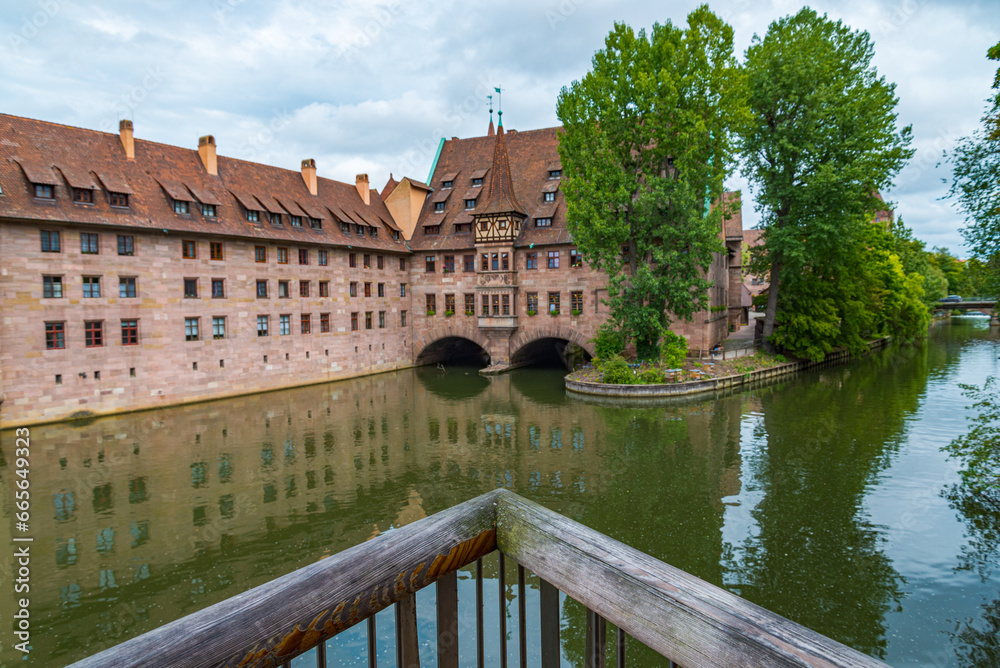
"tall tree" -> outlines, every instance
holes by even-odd
[[[832,299],[837,285],[817,285],[845,273],[845,265],[854,255],[854,242],[883,203],[874,194],[888,189],[892,178],[912,154],[910,127],[897,131],[895,86],[879,76],[871,63],[873,51],[869,35],[806,9],[772,23],[763,39],[755,35],[746,55],[749,120],[742,129],[739,140],[746,175],[757,188],[757,204],[762,214],[764,246],[758,254],[769,267],[770,281],[764,327],[764,338],[771,347],[776,322],[786,325],[779,310],[784,305],[798,304],[797,316],[811,318],[807,302],[816,296],[815,327],[832,333],[852,314],[838,311]]]
[[[591,72],[560,91],[556,111],[565,129],[558,146],[562,161],[569,231],[591,265],[609,274],[611,319],[644,357],[656,355],[661,336],[670,322],[668,313],[688,320],[707,303],[705,272],[719,244],[722,207],[708,208],[708,202],[720,200],[724,179],[732,163],[730,124],[739,111],[740,72],[733,53],[733,30],[703,5],[689,14],[687,27],[655,24],[650,34],[617,23],[606,39],[605,48],[594,55]]]
[[[954,164],[953,181],[948,195],[956,200],[966,216],[967,225],[962,231],[973,255],[987,267],[1000,271],[1000,68],[998,68],[992,88],[997,91],[990,99],[983,121],[983,126],[972,135],[961,139],[949,157]],[[1000,287],[1000,273],[994,273],[986,282],[995,295]],[[1000,42],[989,49],[987,58],[1000,61]]]

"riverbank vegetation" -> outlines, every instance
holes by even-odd
[[[760,351],[744,357],[723,360],[720,355],[703,359],[684,357],[680,360],[647,360],[639,362],[629,362],[619,354],[605,359],[594,358],[590,364],[571,373],[567,378],[581,382],[632,385],[667,384],[690,382],[739,375],[747,375],[758,370],[773,367],[786,362],[784,355],[773,355]]]

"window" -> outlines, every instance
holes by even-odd
[[[482,316],[490,316],[489,301],[489,295],[482,295]]]
[[[198,281],[194,278],[185,278],[183,283],[184,287],[184,298],[197,298],[198,294]]]
[[[475,305],[475,295],[471,293],[465,293],[464,296],[464,310],[467,315],[470,315],[474,313]]]
[[[392,239],[398,241],[400,238],[400,234],[398,230],[392,230],[391,233]]]
[[[308,217],[307,220],[308,223],[312,229],[322,229],[322,224],[321,219],[310,217]]]
[[[406,296],[406,292],[407,284],[405,283],[401,283],[400,286],[400,297],[404,297]]]
[[[380,255],[379,254],[376,258],[376,265],[378,270],[383,270],[384,268],[384,256]]]
[[[281,226],[282,222],[280,213],[275,213],[271,212],[268,216],[269,221],[272,225]]]
[[[364,295],[367,299],[368,298],[372,296],[371,286],[371,282],[365,282],[364,285]]]
[[[525,269],[537,269],[537,252],[529,252],[525,254]]]
[[[195,341],[199,340],[199,318],[194,317],[192,318],[185,318],[185,341]]]
[[[454,313],[455,309],[455,294],[445,294],[445,309],[446,313]]]
[[[83,298],[97,298],[101,297],[100,280],[100,276],[83,276]]]
[[[405,271],[406,269],[406,262],[405,258],[401,257],[399,259],[399,271]]]
[[[483,180],[483,178],[479,177],[480,178],[476,178],[472,179],[472,183],[473,187],[482,186]]]
[[[62,276],[43,276],[43,298],[61,298],[63,294]]]
[[[226,336],[226,318],[222,316],[216,316],[212,318],[213,339],[224,339]]]
[[[558,314],[560,311],[560,292],[548,292],[549,308],[549,312],[553,314]]]
[[[402,327],[405,327],[406,325],[407,311],[403,310],[402,312],[401,310],[401,321],[400,323]]]
[[[174,212],[177,214],[190,214],[190,204],[188,201],[180,200],[173,200],[172,203]]]
[[[351,232],[349,223],[341,222],[340,224],[340,228],[342,232],[346,234],[350,234]]]
[[[546,202],[554,202],[555,200],[555,192],[546,192],[544,193],[543,194],[543,201]]]
[[[365,326],[366,330],[371,330],[373,327],[373,312],[365,312]]]
[[[300,330],[301,334],[311,334],[311,314],[302,314],[300,317]]]
[[[257,279],[256,282],[256,296],[259,298],[267,298],[268,294],[268,280]]]
[[[386,311],[379,311],[378,316],[378,328],[381,329],[385,328],[385,319]]]
[[[265,337],[269,335],[269,315],[257,315],[257,333],[258,337]]]
[[[302,223],[302,217],[298,215],[290,215],[290,225],[293,227],[301,227]]]
[[[128,319],[126,320],[121,320],[121,341],[123,346],[138,344],[138,320],[134,319]]]
[[[122,256],[134,256],[134,237],[130,235],[118,235],[117,240],[118,254]]]
[[[319,281],[318,285],[319,293],[319,297],[329,297],[329,281]]]
[[[560,256],[560,251],[556,250],[557,251],[547,251],[547,268],[552,269],[559,268]]]
[[[499,253],[491,253],[491,269],[495,271],[499,269]]]
[[[34,193],[34,197],[40,199],[54,199],[54,186],[46,184],[33,184]]]
[[[355,234],[360,235],[358,236],[363,236],[365,232],[365,229],[363,225],[355,224],[354,229]]]
[[[454,255],[444,255],[443,271],[446,273],[453,273],[455,263],[454,259]]]
[[[210,259],[220,261],[224,259],[223,248],[223,244],[220,242],[210,242]]]
[[[500,295],[496,294],[491,295],[492,309],[492,316],[500,316]]]
[[[489,256],[486,252],[481,255],[481,271],[489,271]]]
[[[306,298],[310,296],[310,281],[300,280],[299,283],[300,293],[300,297]]]
[[[330,313],[321,313],[320,316],[320,329],[321,333],[328,333],[331,331],[330,320]]]
[[[216,205],[212,204],[201,204],[201,212],[203,217],[212,218],[217,218],[217,209]]]
[[[475,255],[463,255],[463,272],[475,272],[475,265],[474,263],[475,259]]]
[[[109,192],[109,202],[111,207],[120,207],[124,208],[129,206],[129,196],[125,193],[121,193]]]
[[[45,331],[46,349],[65,349],[65,322],[45,322]]]
[[[93,204],[93,190],[86,188],[73,188],[73,201],[76,203]]]
[[[427,225],[423,227],[423,231],[424,235],[440,235],[441,225]]]
[[[509,270],[509,254],[506,252],[501,252],[501,269],[507,271],[505,270]]]
[[[351,331],[358,331],[359,327],[358,312],[351,312]]]
[[[528,292],[526,296],[527,296],[527,310],[529,314],[533,314],[537,313],[538,309],[538,292]]]
[[[86,254],[99,254],[99,239],[98,234],[88,233],[81,233],[81,253]]]
[[[309,256],[308,249],[298,249],[298,263],[301,265],[309,265]]]
[[[629,262],[630,250],[628,245],[624,245],[621,247],[621,251],[623,262],[627,263]]]
[[[464,202],[466,211],[467,210],[471,210],[475,209],[476,205],[476,199],[466,199]]]
[[[582,313],[583,309],[583,291],[571,291],[571,310],[577,314]]]
[[[471,233],[472,229],[472,223],[456,223],[455,226],[455,233]]]
[[[354,253],[350,253],[348,257],[349,263],[349,267],[354,268],[356,268],[357,264],[356,263],[356,254]]]
[[[101,347],[104,345],[103,332],[103,321],[84,321],[85,343],[86,347]]]
[[[267,251],[266,247],[262,246],[255,246],[254,256],[255,262],[260,263],[265,263],[267,260]]]
[[[373,227],[371,228],[370,229],[370,234],[373,238],[377,238],[378,236],[378,228]]]
[[[547,227],[551,227],[552,223],[552,218],[549,217],[545,218],[535,218],[535,227],[538,228]]]
[[[549,173],[549,178],[552,179],[556,179],[561,177],[561,169],[558,169],[554,170],[550,170]]]
[[[357,290],[358,282],[350,282],[349,287],[349,297],[358,297],[358,288]]]
[[[377,286],[377,296],[381,298],[385,297],[385,284],[383,283],[378,283]]]
[[[182,241],[182,257],[186,259],[197,259],[197,245],[195,241],[184,240],[186,241]]]
[[[41,252],[61,252],[60,237],[60,233],[57,231],[49,231],[41,230]]]
[[[278,298],[289,298],[289,281],[285,280],[278,280]]]
[[[435,213],[444,212],[445,208],[445,202],[436,202],[434,205],[434,211]]]
[[[288,248],[277,248],[277,262],[280,264],[288,264]]]
[[[318,266],[328,266],[328,251],[324,250],[318,250]],[[379,268],[381,269],[381,265]]]
[[[254,223],[258,223],[260,219],[260,210],[246,210],[246,218],[248,222]]]
[[[436,295],[432,294],[427,294],[425,298],[426,302],[426,309],[427,315],[434,315],[436,311]]]
[[[425,257],[425,273],[431,273],[435,272],[435,266],[436,256],[430,255]]]
[[[119,298],[135,298],[137,294],[136,283],[136,277],[119,277]]]
[[[506,294],[501,295],[502,315],[506,316],[510,316],[510,295]]]
[[[582,254],[576,249],[570,249],[570,268],[582,267],[583,262],[582,258]]]
[[[283,314],[279,316],[279,335],[290,335],[290,314]]]
[[[371,257],[368,253],[363,256],[363,268],[368,270],[371,266]]]

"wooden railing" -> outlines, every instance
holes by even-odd
[[[517,561],[518,648],[519,666],[528,665],[525,585],[527,569],[539,576],[539,623],[541,668],[556,668],[560,662],[559,590],[587,606],[584,665],[605,667],[608,621],[616,627],[612,645],[617,667],[625,667],[626,639],[630,636],[665,656],[672,666],[831,666],[872,667],[886,665],[508,491],[496,490],[344,551],[73,664],[73,668],[145,666],[199,668],[230,666],[243,668],[287,666],[294,657],[313,651],[317,668],[326,668],[326,640],[354,625],[367,620],[369,666],[376,666],[374,614],[395,605],[396,666],[419,666],[415,591],[436,584],[438,666],[454,668],[459,665],[458,569],[475,562],[476,633],[477,666],[484,666],[483,556],[499,549],[499,613],[500,666],[507,666],[506,558]]]

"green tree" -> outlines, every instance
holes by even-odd
[[[889,230],[894,240],[894,252],[899,257],[904,273],[908,275],[915,273],[923,277],[924,301],[928,306],[934,302],[939,300],[948,294],[948,282],[944,274],[938,266],[930,261],[930,254],[926,249],[926,243],[914,237],[912,232],[900,217],[891,223]]]
[[[670,322],[670,315],[688,320],[708,302],[705,272],[720,244],[721,206],[708,211],[708,201],[720,201],[724,179],[732,164],[730,123],[739,113],[740,72],[733,53],[733,30],[703,5],[689,14],[687,28],[655,23],[650,34],[617,23],[593,59],[592,71],[560,92],[556,111],[565,129],[558,146],[562,161],[569,231],[591,265],[609,275],[611,321],[636,347],[640,357],[657,357],[661,337]]]
[[[965,269],[965,263],[959,259],[946,248],[939,248],[935,247],[929,255],[929,261],[931,265],[939,269],[947,282],[947,293],[956,294],[972,297],[971,288]]]
[[[1000,282],[1000,68],[998,68],[992,88],[997,91],[988,101],[987,111],[983,118],[983,126],[970,136],[960,139],[949,158],[953,165],[953,179],[949,194],[965,214],[967,225],[962,231],[972,255],[987,267],[997,270],[986,282],[991,286],[997,286]],[[1000,41],[988,50],[987,58],[1000,61]]]
[[[856,241],[877,210],[885,206],[873,193],[888,189],[892,178],[912,154],[910,127],[897,131],[895,86],[879,76],[872,63],[873,51],[869,35],[806,9],[772,23],[763,39],[755,36],[746,54],[749,119],[741,131],[739,143],[744,160],[744,172],[757,189],[757,204],[761,211],[764,243],[755,258],[771,277],[763,332],[768,345],[773,347],[776,322],[798,331],[784,336],[784,344],[789,345],[814,324],[820,336],[833,336],[857,310],[846,312],[835,307],[840,287],[834,282],[850,275],[846,262],[857,257]],[[811,337],[810,344],[829,345]],[[815,314],[807,307],[815,299]]]

